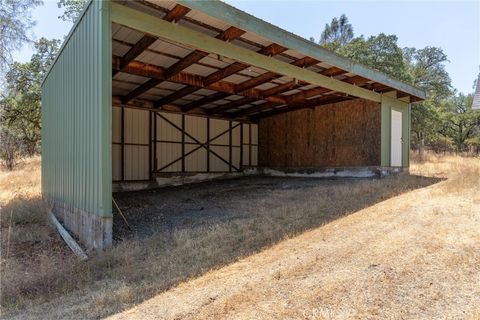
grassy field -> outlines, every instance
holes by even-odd
[[[480,159],[430,155],[426,162],[412,164],[410,176],[389,177],[381,180],[367,180],[347,186],[336,187],[328,192],[313,188],[302,193],[305,201],[293,203],[286,201],[274,207],[268,203],[258,206],[260,214],[238,221],[230,221],[154,236],[149,239],[124,241],[103,257],[80,263],[68,250],[45,217],[39,195],[39,158],[29,159],[17,170],[11,173],[0,171],[1,235],[1,289],[2,317],[15,319],[64,318],[95,318],[109,316],[122,319],[239,318],[353,319],[376,318],[441,318],[479,319],[480,310]]]

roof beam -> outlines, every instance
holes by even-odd
[[[249,65],[239,62],[234,62],[228,66],[215,72],[208,76],[207,76],[205,80],[207,85],[216,82],[229,76],[245,69],[249,67]],[[257,52],[262,55],[271,56],[276,55],[283,52],[287,50],[287,48],[282,47],[274,43],[261,49]]]
[[[213,102],[227,97],[231,95],[228,93],[221,92],[217,92],[217,93],[212,94],[201,99],[196,101],[194,101],[182,107],[182,112],[187,112],[194,109]]]
[[[197,90],[203,88],[215,91],[224,92],[230,95],[239,95],[253,98],[256,100],[263,99],[264,97],[263,91],[258,89],[250,89],[240,93],[235,93],[235,84],[227,81],[219,81],[206,86],[204,84],[204,77],[198,75],[181,72],[167,80],[169,81],[194,87],[192,92],[183,91],[183,93],[188,94]],[[125,67],[123,72],[149,78],[153,78],[152,82],[148,81],[143,85],[146,85],[150,82],[150,86],[154,80],[162,81],[165,80],[165,68],[153,65],[146,64],[138,61],[134,61]],[[266,98],[266,100],[279,103],[285,103],[285,98],[280,96],[272,96]],[[119,57],[112,57],[112,67],[114,70],[118,69],[119,61]]]
[[[213,108],[208,110],[208,114],[213,114],[223,112],[252,102],[256,100],[247,97]],[[270,97],[285,91],[291,90],[293,88],[298,84],[295,80],[294,81],[288,82],[274,87],[263,91],[262,101]],[[265,103],[270,103],[276,105],[281,105],[286,102],[277,102],[269,101]],[[252,109],[250,108],[244,109],[245,110]],[[239,113],[244,110],[241,110]]]
[[[227,110],[235,108],[258,100],[250,97],[244,97],[244,98],[227,103],[207,110],[207,113],[211,115],[213,114],[217,114]]]
[[[159,80],[159,79],[146,82],[146,83],[140,86],[123,98],[124,104],[131,100],[138,96],[139,96],[158,85],[162,82],[176,75],[186,68],[192,65],[208,55],[208,53],[199,50],[195,50],[165,70],[164,75],[164,80]],[[226,41],[229,41],[237,38],[242,35],[245,31],[239,29],[234,27],[231,27],[218,34],[216,38]],[[172,11],[177,7],[176,6]]]
[[[353,99],[353,97],[345,97],[347,96],[342,97],[336,96],[332,97],[328,96],[321,99],[316,100],[314,104],[313,103],[307,104],[299,104],[291,106],[287,106],[280,108],[275,109],[265,112],[261,112],[249,118],[252,120],[257,120],[268,117],[284,113],[303,109],[307,108],[311,108],[318,107],[324,105],[340,102],[347,100]]]
[[[120,71],[127,65],[148,48],[152,44],[157,40],[157,38],[146,34],[134,45],[128,51],[123,57],[120,64]],[[181,5],[177,4],[173,9],[169,11],[163,19],[169,22],[175,22],[179,20],[185,16],[190,10],[189,8]],[[119,71],[114,71],[113,76]]]
[[[163,18],[163,20],[170,22],[176,22],[183,18],[186,14],[191,11],[190,8],[184,6],[179,4],[177,4],[173,9],[168,12],[167,13]]]
[[[331,67],[321,72],[322,74],[326,76],[333,77],[348,73],[349,72],[342,69],[335,67]]]
[[[317,95],[324,94],[332,91],[324,88],[313,88],[315,89],[305,90],[300,92],[286,97],[287,103],[292,103],[298,101],[304,100]],[[266,103],[259,105],[255,107],[244,109],[234,114],[240,116],[270,108],[283,105],[283,103],[266,102]],[[320,74],[335,76],[346,73],[346,71],[333,67],[320,72]],[[352,83],[357,85],[360,83],[368,82],[369,80],[362,77],[356,76],[359,78],[353,77],[345,82]],[[309,57],[305,57],[296,61],[302,60]],[[221,111],[227,110],[228,109],[222,108]],[[305,65],[303,60],[301,64]],[[315,64],[317,63],[309,62]]]
[[[243,63],[288,76],[299,80],[308,82],[312,84],[358,97],[380,102],[381,100],[381,94],[329,77],[298,67],[276,59],[271,58],[244,48],[230,44],[202,33],[177,24],[171,24],[161,19],[113,2],[111,4],[111,18],[114,22],[176,42],[202,50],[225,56]]]
[[[309,90],[304,90],[298,93],[290,95],[286,97],[286,105],[302,102],[312,101],[306,99],[320,95],[331,92],[331,90],[323,88],[314,88]],[[243,116],[258,112],[260,112],[264,110],[281,106],[284,104],[270,102],[266,102],[253,107],[244,109],[235,113],[234,112],[234,116]]]
[[[178,73],[197,62],[208,55],[208,53],[200,50],[195,50],[189,54],[185,57],[175,63],[170,67],[166,71],[166,77],[168,78]],[[230,41],[235,39],[239,37],[245,33],[245,31],[234,27],[230,27],[216,36],[216,38],[225,41]]]
[[[164,105],[172,103],[174,101],[192,93],[199,89],[198,87],[191,86],[188,86],[176,91],[169,95],[162,98],[154,103],[154,108],[158,108]]]
[[[266,72],[266,73],[238,84],[236,88],[237,92],[240,92],[247,89],[253,88],[257,86],[275,79],[282,77],[283,76],[273,72]],[[306,68],[313,65],[317,64],[319,61],[309,57],[305,57],[297,60],[291,63],[293,65],[299,66],[303,68]]]
[[[296,49],[306,55],[340,68],[380,83],[386,84],[392,88],[404,92],[406,92],[421,99],[425,99],[426,95],[424,91],[400,81],[394,79],[381,72],[352,61],[323,48],[312,42],[295,35],[220,1],[177,0],[179,3],[214,17],[221,17],[222,21],[234,26],[240,27],[259,36],[270,40],[288,48]]]
[[[122,101],[125,105],[127,103],[138,96],[151,89],[158,85],[158,80],[156,79],[150,79],[143,84],[137,87],[126,95],[127,96],[122,97]]]
[[[235,62],[205,77],[204,82],[204,87],[217,82],[227,77],[245,69],[250,66],[240,62]],[[272,44],[268,46],[263,48],[258,51],[260,54],[267,55],[271,56],[282,52],[287,50],[287,48],[282,47],[276,44]],[[160,107],[167,101],[172,102],[170,98],[166,97],[159,100],[154,106]],[[175,93],[171,94],[172,98],[175,97],[178,99],[182,97]],[[192,93],[191,91],[186,94]]]
[[[136,43],[129,50],[123,57],[121,60],[120,65],[120,69],[117,71],[113,71],[115,72],[111,75],[113,76],[118,72],[122,70],[128,63],[132,61],[143,52],[152,44],[157,40],[157,39],[158,38],[147,35],[145,35]]]

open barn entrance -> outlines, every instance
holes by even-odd
[[[170,214],[189,217],[192,210],[202,210],[196,217],[228,217],[226,200],[233,197],[226,191],[240,192],[239,200],[245,200],[241,193],[253,199],[256,191],[280,189],[295,184],[301,189],[311,184],[307,181],[281,180],[265,176],[274,175],[337,178],[353,177],[358,178],[380,176],[379,167],[388,163],[389,158],[383,158],[382,151],[388,150],[381,143],[385,124],[382,119],[391,106],[384,104],[383,93],[394,99],[403,98],[405,94],[377,81],[313,57],[293,48],[273,41],[177,3],[140,1],[113,5],[112,29],[112,175],[114,195],[133,218],[139,201],[148,209],[138,211],[144,214],[154,209],[156,218]],[[153,221],[139,217],[139,223],[158,225]],[[213,180],[226,177],[242,178],[234,181]],[[214,206],[223,208],[224,215],[215,213]],[[158,206],[157,197],[165,197],[165,204]],[[141,19],[128,19],[142,11]],[[217,199],[212,195],[221,193],[227,198]],[[155,188],[166,185],[175,187],[160,190]],[[210,181],[199,186],[188,183]],[[212,197],[201,202],[204,195]],[[195,201],[194,209],[188,204]]]
[[[100,250],[111,247],[112,190],[127,183],[139,188],[157,186],[165,182],[174,184],[223,175],[242,175],[251,167],[261,172],[297,173],[339,178],[352,175],[358,167],[375,175],[374,170],[409,170],[410,103],[425,99],[425,92],[375,70],[341,57],[313,43],[219,1],[168,1],[139,0],[135,1],[90,1],[67,37],[42,84],[42,194],[60,220],[90,248]],[[392,110],[400,112],[395,119],[395,141],[391,139]],[[392,143],[396,149],[392,155]]]
[[[112,88],[113,99],[112,122],[112,179],[114,183],[114,191],[188,182],[227,176],[235,176],[259,165],[259,123],[262,119],[293,110],[306,109],[312,110],[316,106],[351,100],[356,98],[273,72],[202,50],[193,50],[186,45],[166,39],[154,37],[129,27],[112,23],[112,67],[113,71]],[[180,5],[170,9],[163,9],[165,21],[177,21],[194,26],[209,34],[216,33],[216,38],[253,50],[260,54],[338,79],[344,79],[354,84],[368,83],[367,78],[355,77],[345,71],[296,52],[234,27],[223,30],[212,24],[203,24],[198,20],[188,17],[188,9]],[[273,159],[289,147],[279,145],[279,150],[274,150],[272,139],[290,140],[296,130],[307,129],[302,123],[292,123],[291,127],[268,129],[264,135],[265,141],[263,166],[278,163]]]

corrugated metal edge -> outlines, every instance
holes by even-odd
[[[425,99],[426,95],[425,91],[387,75],[384,73],[341,56],[318,45],[304,38],[261,19],[219,0],[204,1],[188,0],[175,0],[179,3],[192,9],[197,10],[223,21],[229,24],[258,35],[269,40],[298,51],[306,55],[311,56],[332,65],[383,84],[391,86],[394,89],[404,91],[420,99]],[[267,31],[263,33],[256,32],[255,26]],[[248,19],[248,23],[244,22]]]
[[[42,88],[44,84],[50,73],[57,61],[59,57],[62,53],[66,45],[69,41],[74,32],[77,28],[80,22],[83,18],[88,10],[90,6],[95,0],[88,0],[86,4],[84,6],[81,13],[72,27],[69,32],[52,63],[49,67],[44,78],[43,79],[41,83]]]
[[[103,201],[99,215],[103,217],[110,217],[113,215],[112,210],[112,156],[111,152],[112,140],[112,78],[111,74],[112,56],[112,47],[111,18],[110,1],[102,1],[100,6],[101,14],[101,20],[100,51],[101,59],[100,74],[102,89],[101,102],[100,104],[102,108],[100,114],[102,118],[101,135],[102,159],[101,157],[102,179],[102,184],[101,188]]]

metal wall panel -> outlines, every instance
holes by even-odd
[[[188,116],[189,115],[185,116],[185,131],[196,139],[200,142],[202,143],[206,142],[207,138],[207,118],[202,117]],[[190,137],[186,136],[186,142],[195,142]]]
[[[258,140],[258,124],[250,124],[244,123],[242,128],[243,134],[243,142],[242,146],[243,150],[242,149],[243,157],[243,166],[257,166]]]
[[[188,155],[185,159],[185,172],[207,172],[207,150],[203,148],[199,148],[199,149]],[[186,153],[192,150],[197,148],[199,146],[196,144],[192,144],[190,145],[185,145]]]
[[[182,133],[182,115],[165,113],[161,112],[157,119],[157,146],[156,150],[157,166],[158,171],[163,172],[183,172],[226,172],[233,171],[241,166],[241,152],[240,148],[241,142],[241,131],[239,122],[219,119],[215,119],[190,115],[184,115],[184,128],[185,134]],[[209,142],[211,153],[208,155],[206,148],[200,145]],[[182,135],[184,139],[184,151],[185,156],[182,161]],[[230,125],[232,128],[232,135],[230,138]],[[230,139],[231,141],[231,158],[230,155]],[[167,140],[172,143],[166,143]]]
[[[149,112],[144,110],[125,108],[124,122],[125,138],[125,144],[148,144],[149,140],[149,128],[148,124],[149,120]]]
[[[111,202],[112,163],[111,158],[111,119],[112,115],[111,92],[111,28],[108,2],[92,1],[72,30],[42,85],[42,193],[45,198],[103,217],[112,217]]]
[[[124,150],[124,180],[149,180],[149,111],[136,109],[124,108],[124,139],[125,143]]]
[[[114,107],[112,111],[112,170],[112,175],[113,181],[145,180],[149,180],[149,145],[150,141],[149,126],[149,111],[127,108],[123,108],[123,125],[122,122],[122,108],[118,107]],[[122,173],[122,165],[123,167],[123,176]]]
[[[121,126],[122,108],[118,107],[113,107],[112,114],[112,143],[121,143]]]
[[[114,156],[112,169],[115,182],[121,174],[123,165],[123,180],[146,180],[150,178],[149,170],[150,166],[148,157],[152,153],[152,171],[161,173],[187,172],[232,172],[241,168],[242,164],[241,158],[243,153],[243,165],[252,166],[256,161],[255,151],[251,148],[256,147],[256,138],[250,141],[250,131],[256,132],[255,124],[243,124],[237,121],[210,118],[198,116],[177,114],[164,112],[152,113],[152,124],[149,123],[149,111],[129,108],[124,108],[124,160],[122,165],[121,158],[121,140],[121,113],[120,108],[114,108],[113,113],[113,148]],[[149,138],[150,124],[152,127],[152,134]],[[243,125],[243,151],[242,148],[242,129]],[[149,144],[153,148],[149,153]],[[209,147],[211,152],[206,152]]]
[[[113,181],[118,181],[122,179],[121,164],[122,164],[121,159],[121,145],[117,144],[113,144],[112,147],[112,177]]]
[[[226,172],[230,171],[230,167],[226,162],[222,161],[216,156],[212,153],[210,153],[210,171],[213,172]],[[221,157],[224,159],[228,159],[229,155],[229,149],[228,147],[218,146],[210,146],[211,150],[216,153]]]
[[[149,180],[149,171],[148,146],[128,145],[126,143],[124,158],[125,156],[124,165],[124,178],[126,181],[131,180]]]
[[[211,119],[210,122],[210,136],[211,138],[215,137],[223,132],[227,131],[229,128],[229,121],[225,120],[217,119]],[[213,140],[210,142],[216,144],[228,145],[229,141],[229,139],[228,134],[224,134]]]
[[[182,156],[182,148],[180,143],[157,143],[156,155],[157,159],[157,167],[160,171],[169,172],[181,172],[181,161],[174,161]],[[163,167],[171,163],[173,163],[165,168]]]
[[[181,141],[181,137],[182,135],[180,131],[170,124],[165,120],[157,116],[157,139],[167,141],[174,141],[176,142]],[[181,128],[181,122],[182,122],[180,114],[162,113],[165,118],[177,126]]]

